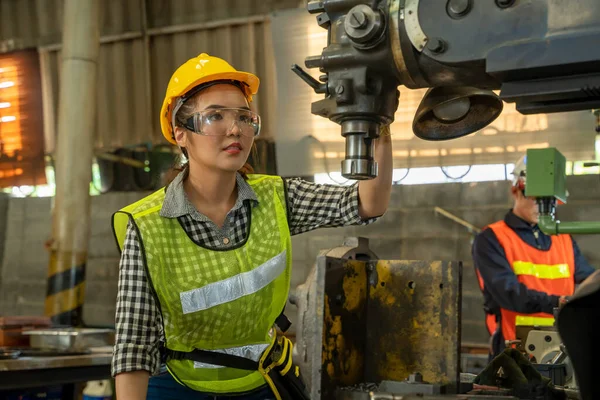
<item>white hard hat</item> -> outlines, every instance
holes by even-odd
[[[520,186],[524,187],[526,180],[526,172],[527,156],[523,155],[515,164],[512,174],[513,175],[512,180],[512,186]]]

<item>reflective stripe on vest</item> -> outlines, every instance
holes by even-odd
[[[552,243],[548,251],[537,249],[527,244],[502,220],[489,226],[493,231],[505,253],[507,261],[512,268],[519,282],[529,289],[546,293],[553,296],[572,295],[574,288],[574,253],[572,241],[569,235],[555,235],[551,236]],[[501,330],[505,340],[516,340],[516,326],[552,326],[554,322],[553,315],[548,313],[523,314],[506,309],[500,309],[501,317]]]
[[[517,315],[515,321],[515,326],[553,326],[554,322],[554,317],[536,317],[524,315]]]
[[[197,245],[185,232],[177,219],[163,218],[159,214],[165,194],[162,189],[113,216],[115,235],[122,249],[128,219],[135,223],[149,274],[149,281],[156,293],[161,309],[167,349],[184,352],[196,349],[237,354],[243,353],[254,361],[275,338],[269,333],[287,301],[291,274],[291,237],[287,221],[286,198],[282,177],[249,174],[247,181],[256,194],[259,203],[251,208],[247,240],[236,247],[225,251],[207,249]],[[167,359],[167,368],[177,381],[196,391],[219,394],[239,393],[253,390],[266,383],[260,372],[196,363],[190,360]]]
[[[253,270],[236,275],[221,281],[215,282],[202,287],[185,292],[180,293],[181,302],[183,313],[186,314],[204,310],[224,303],[233,301],[243,296],[249,295],[258,291],[266,286],[283,273],[286,267],[286,252],[285,250]]]
[[[224,349],[219,349],[211,350],[214,352],[238,356],[247,358],[257,362],[260,360],[261,356],[265,349],[269,347],[269,344],[260,344],[256,345],[249,345]],[[216,365],[194,361],[194,367],[197,368],[225,368],[220,365]]]
[[[570,269],[568,264],[557,264],[553,265],[541,264],[535,264],[531,262],[523,261],[515,261],[511,264],[516,275],[527,275],[534,276],[541,279],[558,279],[571,277]]]

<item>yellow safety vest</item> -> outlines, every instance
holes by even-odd
[[[134,222],[141,243],[149,281],[159,300],[162,316],[167,350],[187,352],[197,349],[207,350],[242,356],[258,362],[263,351],[274,341],[273,323],[283,309],[288,296],[291,270],[291,238],[287,218],[286,200],[283,181],[279,176],[249,175],[248,182],[257,195],[258,203],[251,211],[249,234],[245,242],[233,249],[222,251],[202,248],[186,234],[177,218],[164,218],[159,215],[165,195],[164,188],[117,212],[113,217],[113,227],[118,244],[122,250],[128,221]],[[241,370],[187,360],[167,359],[168,370],[179,383],[198,391],[218,394],[250,391],[265,384],[265,378],[257,371]]]

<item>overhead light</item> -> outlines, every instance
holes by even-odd
[[[455,139],[472,133],[484,128],[496,119],[500,114],[503,108],[503,103],[494,92],[472,87],[434,87],[427,91],[417,109],[412,125],[414,134],[421,139],[436,141]]]
[[[14,116],[3,116],[5,117],[0,117],[0,122],[6,123],[7,122],[11,122],[16,120],[16,117]]]
[[[7,88],[14,86],[16,84],[12,81],[6,81],[4,82],[0,82],[0,89]]]
[[[517,147],[517,150],[520,152],[525,151],[529,149],[541,149],[550,147],[548,142],[543,142],[541,143],[535,143],[522,145]]]
[[[435,156],[439,156],[439,150],[435,149],[428,149],[424,150],[420,150],[419,152],[419,156],[430,156],[428,157]]]
[[[0,108],[6,108],[10,107],[11,104],[8,102],[0,102]]]
[[[469,148],[458,148],[454,149],[450,149],[450,154],[453,155],[467,155],[472,153],[472,150]]]

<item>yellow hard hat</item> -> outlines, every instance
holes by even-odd
[[[173,111],[179,99],[195,87],[210,82],[224,80],[229,80],[239,82],[248,101],[252,102],[252,95],[257,93],[260,81],[256,75],[246,72],[238,71],[229,64],[225,60],[202,53],[196,57],[188,60],[177,69],[173,74],[169,82],[161,109],[160,118],[161,129],[164,137],[173,144],[176,144],[173,131]]]

